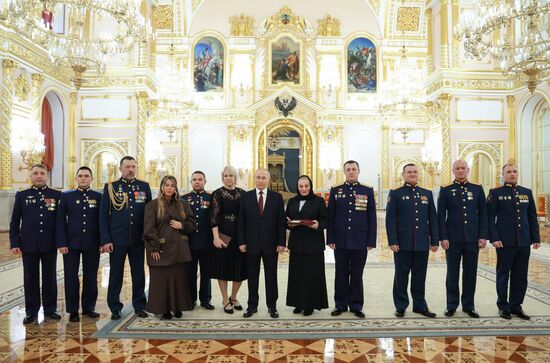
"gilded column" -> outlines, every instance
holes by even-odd
[[[450,107],[450,95],[443,93],[439,98],[439,105],[440,107],[438,115],[441,121],[442,143],[441,181],[441,185],[445,185],[451,183],[451,130]]]
[[[478,153],[476,154],[474,154],[474,155],[471,168],[472,182],[480,184],[481,180],[480,173],[480,154]]]
[[[70,97],[68,127],[68,152],[69,156],[68,165],[68,183],[70,189],[75,188],[75,184],[74,177],[76,169],[76,136],[77,96],[77,92],[71,92]]]
[[[452,22],[449,30],[452,40],[451,42],[452,46],[451,52],[452,56],[452,68],[459,68],[460,61],[459,60],[459,48],[460,44],[458,39],[453,36],[453,30],[457,27],[459,20],[459,13],[458,0],[452,0],[451,12],[451,18]]]
[[[426,11],[427,31],[427,54],[428,52],[427,62],[428,74],[434,73],[434,65],[433,42],[433,27],[432,8],[428,8]]]
[[[440,0],[440,30],[441,42],[440,46],[441,50],[440,51],[441,55],[440,58],[441,64],[441,68],[449,68],[449,33],[448,8],[448,0]]]
[[[317,184],[313,184],[315,185],[322,191],[324,191],[324,177],[323,172],[321,169],[320,161],[322,138],[322,126],[318,125],[317,125],[316,129],[316,133],[317,145],[316,143],[317,163],[316,171],[317,179]]]
[[[2,160],[0,164],[0,189],[5,190],[12,190],[12,165],[13,167],[11,144],[11,126],[13,99],[14,85],[13,75],[16,67],[16,63],[9,59],[4,59],[2,63],[3,70],[2,89],[2,100],[0,101],[2,106],[0,122],[1,122],[0,156]]]
[[[41,121],[41,95],[40,90],[41,92],[41,87],[45,79],[43,75],[39,73],[33,73],[31,77],[32,79],[32,107],[34,116],[34,120],[36,120],[40,125]]]
[[[390,170],[389,169],[389,125],[383,123],[382,128],[382,185],[382,191],[390,188],[389,183]]]
[[[515,97],[512,95],[507,96],[508,116],[509,135],[508,150],[508,160],[513,159],[515,163],[517,159],[517,133],[516,122]]]
[[[144,180],[146,179],[147,171],[145,152],[145,136],[147,120],[147,102],[148,96],[147,92],[142,91],[136,92],[138,111],[137,134],[136,156],[137,166],[137,175],[138,179]]]
[[[181,143],[181,176],[182,184],[181,182],[182,187],[187,185],[189,178],[187,177],[188,173],[188,160],[189,156],[188,143],[188,125],[183,125],[181,131],[181,139],[180,137]],[[188,189],[190,188],[185,188]]]

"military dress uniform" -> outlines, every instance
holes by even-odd
[[[535,203],[530,189],[514,184],[506,183],[505,185],[491,190],[487,199],[487,205],[489,220],[489,234],[491,242],[501,241],[504,247],[496,249],[497,256],[496,283],[498,299],[497,304],[499,310],[515,313],[522,311],[521,305],[524,299],[528,283],[527,277],[531,243],[540,243],[540,235]],[[510,280],[510,292],[508,296],[508,284]]]
[[[438,246],[438,222],[432,191],[407,183],[401,187],[389,192],[386,210],[386,228],[389,245],[399,245],[399,251],[394,253],[395,272],[393,286],[393,299],[396,310],[404,312],[409,305],[409,301],[407,289],[409,277],[411,273],[411,293],[413,300],[413,312],[423,312],[429,310],[425,298],[425,284],[429,251],[431,246]]]
[[[144,260],[144,245],[142,240],[145,204],[151,200],[151,192],[149,183],[135,179],[129,180],[121,178],[119,180],[106,184],[104,188],[100,206],[100,242],[102,246],[108,243],[113,243],[113,250],[110,254],[110,270],[107,300],[110,310],[114,313],[120,313],[123,305],[120,301],[120,293],[122,286],[125,261],[127,255],[130,263],[132,286],[132,305],[136,312],[144,310],[146,305],[146,299],[144,291],[145,285]]]
[[[460,302],[464,311],[475,311],[474,297],[476,284],[479,249],[478,239],[488,239],[487,211],[484,191],[481,185],[465,182],[454,181],[450,184],[441,188],[438,199],[439,235],[439,240],[449,240],[449,247],[446,251],[447,270],[446,281],[447,310],[452,311],[456,310]],[[462,288],[462,297],[459,292],[459,279],[461,258],[463,267]]]
[[[39,187],[33,186],[27,189],[16,193],[9,234],[11,248],[20,248],[22,252],[25,302],[26,315],[36,318],[41,305],[40,282],[40,275],[42,276],[42,302],[45,315],[55,313],[57,309],[57,289],[56,266],[57,253],[55,241],[55,223],[57,207],[61,192],[47,186]],[[40,274],[40,263],[42,272]]]
[[[78,188],[62,194],[58,206],[56,221],[56,238],[57,248],[68,247],[68,253],[63,255],[66,309],[67,313],[78,313],[80,304],[84,314],[94,312],[98,294],[97,281],[97,274],[100,260],[99,213],[101,194],[88,188]],[[83,281],[81,303],[79,297],[80,284],[78,274],[82,255]]]
[[[376,247],[376,235],[377,231],[376,208],[373,188],[356,182],[352,183],[345,182],[344,184],[331,188],[328,204],[329,220],[327,231],[327,244],[335,244],[334,254],[335,258],[335,308],[341,311],[347,311],[349,306],[350,311],[359,312],[363,309],[364,300],[363,285],[363,272],[367,257],[367,247]]]
[[[193,304],[197,299],[197,276],[198,268],[200,265],[200,278],[199,299],[201,304],[210,304],[211,296],[211,283],[210,276],[211,256],[213,241],[212,229],[210,227],[210,219],[212,195],[204,191],[197,192],[193,191],[181,197],[189,204],[197,219],[197,227],[195,233],[191,234],[189,241],[191,250],[192,260],[189,264],[190,269],[189,276],[189,283]]]

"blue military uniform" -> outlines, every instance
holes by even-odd
[[[344,184],[331,188],[328,204],[329,222],[327,229],[327,244],[335,244],[335,301],[336,309],[347,312],[348,306],[351,311],[362,311],[364,302],[363,285],[362,276],[367,257],[367,247],[376,247],[376,235],[377,231],[376,208],[373,188],[356,182],[352,183],[345,182]]]
[[[97,275],[100,256],[99,247],[100,243],[99,230],[99,213],[101,194],[90,189],[79,188],[62,194],[58,206],[56,221],[56,236],[57,248],[68,247],[69,252],[63,255],[66,309],[67,313],[78,313],[80,304],[84,313],[94,312],[98,294],[97,283]],[[82,255],[83,281],[81,300],[81,305],[79,299],[80,282],[78,274]]]
[[[145,204],[151,200],[151,192],[149,183],[135,179],[129,180],[121,178],[119,180],[105,184],[100,207],[100,242],[102,246],[108,243],[113,243],[113,250],[110,256],[110,272],[107,301],[111,312],[121,312],[123,305],[120,301],[120,293],[122,286],[125,260],[127,255],[130,263],[132,282],[132,304],[135,311],[145,310],[146,300],[144,291],[145,285],[144,262],[144,247],[142,237]]]
[[[399,245],[399,251],[394,253],[395,273],[393,287],[393,297],[396,310],[405,311],[409,304],[407,288],[410,273],[411,275],[411,293],[413,300],[413,312],[425,312],[428,308],[425,298],[425,284],[429,251],[430,246],[438,246],[438,221],[432,192],[419,186],[406,183],[401,187],[389,192],[386,210],[386,228],[389,245]]]
[[[498,298],[497,303],[499,310],[515,312],[521,311],[521,305],[524,299],[528,283],[527,278],[531,244],[540,242],[540,235],[535,203],[530,189],[514,184],[507,183],[503,186],[491,190],[487,199],[487,205],[489,220],[489,235],[491,242],[502,241],[503,248],[496,248],[497,256],[497,292]],[[508,299],[508,284],[510,280],[510,293]]]
[[[465,181],[465,182],[455,181],[447,186],[441,187],[438,200],[439,230],[439,240],[449,240],[449,248],[446,252],[447,269],[446,282],[447,310],[456,310],[461,299],[463,310],[468,311],[475,310],[474,297],[476,284],[479,249],[478,239],[488,239],[487,213],[485,195],[482,186]],[[460,298],[459,287],[460,261],[463,267],[462,288],[462,295]]]
[[[197,192],[193,191],[181,197],[189,204],[197,219],[197,225],[196,232],[191,235],[189,240],[192,256],[192,260],[189,264],[190,269],[189,278],[189,283],[192,301],[195,303],[197,299],[197,279],[198,267],[200,264],[200,278],[199,299],[202,304],[210,303],[211,297],[211,287],[210,276],[211,256],[213,241],[212,229],[210,227],[210,219],[212,195],[204,191]]]
[[[33,187],[16,193],[9,234],[11,248],[20,248],[22,253],[24,280],[25,307],[27,316],[36,317],[41,306],[40,281],[40,263],[42,268],[42,301],[45,314],[55,313],[57,309],[57,289],[56,266],[57,253],[55,242],[55,224],[57,205],[61,192],[46,186],[42,187],[31,186]]]

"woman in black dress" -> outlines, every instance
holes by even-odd
[[[322,198],[314,194],[311,180],[308,176],[304,175],[299,177],[297,184],[297,195],[289,200],[286,208],[287,225],[290,230],[288,246],[290,254],[288,284],[286,305],[295,307],[293,313],[301,313],[305,316],[311,315],[314,309],[320,310],[328,307],[324,260],[325,239],[323,230],[327,227],[329,215],[325,202]]]
[[[212,252],[211,279],[218,279],[218,283],[220,288],[223,300],[224,312],[231,314],[233,309],[242,310],[242,306],[237,299],[237,294],[243,281],[247,279],[246,268],[246,256],[239,249],[237,238],[238,236],[238,217],[240,205],[240,199],[244,191],[236,186],[237,178],[236,170],[230,166],[226,166],[222,173],[223,186],[212,193],[212,206],[211,225],[213,233],[213,240],[214,248]],[[228,281],[232,281],[231,295],[228,295]]]

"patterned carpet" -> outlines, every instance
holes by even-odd
[[[290,307],[279,308],[281,316],[278,320],[269,318],[265,308],[260,307],[258,314],[249,319],[242,318],[242,311],[232,315],[224,314],[218,308],[216,312],[207,312],[203,309],[185,312],[183,319],[161,320],[156,316],[145,319],[137,318],[130,308],[126,310],[122,320],[109,322],[94,335],[98,338],[171,339],[232,339],[236,337],[240,339],[296,339],[359,338],[413,336],[443,337],[473,335],[495,335],[520,336],[548,334],[550,330],[550,289],[536,284],[530,284],[524,306],[525,310],[532,314],[532,320],[527,322],[519,319],[505,320],[498,317],[494,302],[494,269],[481,266],[478,273],[477,309],[482,315],[481,319],[470,319],[465,313],[459,312],[452,319],[442,316],[445,298],[439,287],[444,286],[445,264],[436,262],[431,263],[428,275],[427,298],[428,302],[432,301],[431,308],[441,316],[435,319],[428,319],[408,311],[406,318],[398,319],[393,316],[393,305],[391,299],[391,286],[393,275],[393,265],[388,262],[368,263],[365,273],[366,297],[367,303],[372,302],[364,309],[368,319],[358,320],[349,312],[337,317],[330,317],[330,310],[324,310],[309,317],[293,314]],[[288,264],[279,264],[279,286],[283,286]],[[334,265],[326,265],[327,281],[333,281]],[[333,293],[329,285],[329,297]],[[260,292],[260,300],[264,296]]]

